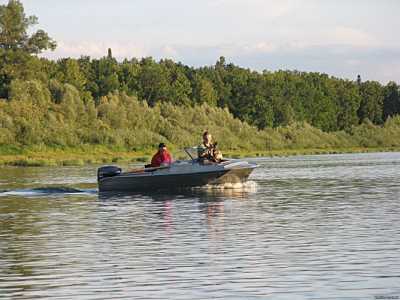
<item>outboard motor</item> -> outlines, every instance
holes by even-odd
[[[109,165],[111,166],[104,166],[99,168],[97,172],[97,177],[98,181],[106,177],[112,177],[121,174],[122,170],[122,169],[116,166]]]

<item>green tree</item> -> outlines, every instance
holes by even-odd
[[[383,110],[383,105],[384,99],[383,88],[379,82],[373,81],[367,81],[360,84],[359,85],[361,99],[360,106],[357,112],[359,117],[360,121],[367,119],[376,124],[382,124],[383,122],[382,118]]]
[[[140,66],[138,60],[134,58],[135,59],[129,60],[125,59],[120,65],[118,76],[121,85],[120,90],[125,92],[126,94],[131,95],[137,95],[139,90],[139,82]]]
[[[50,49],[54,50],[56,46],[55,41],[50,38],[44,30],[39,30],[29,35],[28,32],[29,28],[37,23],[37,17],[33,16],[26,17],[23,6],[18,0],[11,0],[5,5],[0,5],[0,97],[8,98],[9,87],[13,79],[33,80],[31,79],[41,79],[42,75],[42,61],[36,57],[30,55],[40,53],[44,50]]]
[[[338,129],[343,130],[351,130],[352,126],[357,125],[359,120],[357,115],[357,111],[359,108],[361,100],[357,87],[349,81],[339,81],[336,85],[336,91],[337,95],[335,101],[336,99],[338,110],[337,119],[337,123]]]
[[[175,69],[170,77],[170,87],[168,93],[168,101],[176,105],[189,105],[190,101],[189,97],[192,92],[190,81],[186,77],[184,73],[180,72],[179,69]]]
[[[274,113],[272,105],[270,102],[258,95],[254,98],[254,102],[252,106],[253,107],[253,111],[251,115],[251,120],[250,118],[247,122],[256,126],[261,129],[265,129],[267,127],[273,127],[275,119],[274,118]]]
[[[385,120],[389,117],[400,114],[400,87],[394,82],[390,82],[385,86],[384,91],[383,112],[383,119]]]
[[[223,107],[229,107],[230,105],[232,93],[232,86],[228,83],[227,78],[228,73],[227,68],[225,61],[225,57],[221,56],[215,65],[211,72],[212,80],[215,89],[218,95],[218,106]]]
[[[104,57],[100,59],[92,61],[92,66],[94,74],[94,80],[95,86],[92,87],[97,87],[97,93],[92,96],[98,100],[102,96],[108,95],[111,92],[115,91],[119,89],[120,85],[118,74],[119,70],[119,64],[114,58],[110,57]]]
[[[36,25],[38,20],[36,16],[26,16],[21,2],[16,0],[10,0],[7,5],[0,5],[0,48],[7,50],[15,50],[20,49],[31,54],[37,54],[44,50],[50,49],[53,50],[56,48],[56,42],[50,38],[46,32],[42,30],[38,30],[30,35],[28,35],[28,31],[29,27]]]
[[[200,75],[196,75],[193,79],[193,86],[192,90],[193,100],[197,103],[199,104],[206,103],[210,105],[215,106],[217,105],[217,97],[218,97],[216,92],[211,81],[205,78],[204,78]]]
[[[138,79],[139,83],[139,95],[142,99],[147,101],[151,106],[155,105],[157,101],[168,101],[169,80],[169,76],[167,68],[163,65],[157,63],[150,57],[141,60],[140,65],[141,65],[140,72]]]
[[[76,87],[79,91],[83,91],[86,83],[86,79],[84,73],[80,71],[80,66],[77,60],[75,59],[69,58],[65,58],[67,59],[62,59],[58,61],[58,68],[57,79],[61,82],[70,84]]]

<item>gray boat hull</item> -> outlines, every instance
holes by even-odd
[[[238,183],[245,182],[255,167],[256,166],[251,166],[244,168],[225,169],[206,172],[171,174],[149,174],[138,175],[127,173],[122,173],[115,176],[102,178],[98,180],[99,192],[112,191],[121,191],[125,192],[144,191],[170,190],[187,188],[208,185],[208,184],[217,185],[227,183]]]

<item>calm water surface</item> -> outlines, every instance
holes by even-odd
[[[260,166],[251,177],[251,182],[242,189],[201,189],[175,194],[102,195],[97,193],[95,181],[96,167],[30,168],[0,168],[0,299],[223,299],[357,299],[400,299],[400,153],[382,153],[378,154],[363,154],[254,159]]]

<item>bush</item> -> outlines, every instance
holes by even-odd
[[[191,106],[175,106],[170,103],[160,103],[152,107],[132,96],[128,96],[124,93],[114,92],[102,97],[96,107],[90,97],[83,101],[79,92],[73,85],[52,82],[52,93],[57,95],[57,99],[49,100],[49,89],[36,81],[25,82],[15,81],[12,85],[11,101],[0,101],[0,145],[20,147],[21,145],[30,146],[41,145],[54,148],[63,147],[75,148],[90,145],[100,145],[121,151],[155,149],[159,142],[165,142],[170,148],[174,149],[201,144],[201,136],[204,130],[209,130],[223,151],[269,151],[289,149],[293,150],[306,149],[327,149],[357,147],[400,147],[400,117],[389,118],[383,126],[375,125],[368,121],[353,127],[348,133],[343,131],[326,133],[304,122],[291,122],[288,126],[260,130],[234,117],[228,110],[210,106],[206,104]],[[64,161],[65,164],[81,164],[81,161]],[[61,89],[63,94],[58,93]]]

